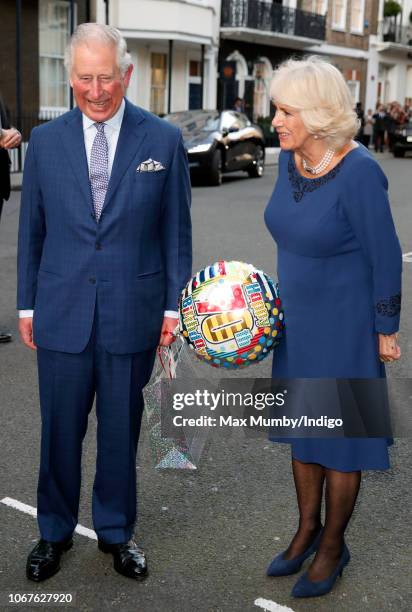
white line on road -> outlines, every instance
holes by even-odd
[[[411,252],[405,253],[403,255],[403,261],[407,262],[408,263],[412,263],[412,250]]]
[[[9,497],[6,497],[2,499],[1,498],[0,502],[7,506],[11,507],[34,517],[37,517],[37,509],[31,506]],[[79,524],[75,527],[75,532],[91,539],[97,540],[97,536],[94,531]]]
[[[262,608],[268,612],[295,612],[291,608],[278,604],[275,602],[263,598],[259,598],[254,601],[255,606]]]
[[[0,500],[0,503],[30,515],[35,518],[37,517],[37,510],[36,508],[9,497],[6,497]],[[291,608],[278,604],[275,602],[263,598],[259,598],[254,601],[255,606],[259,607],[268,612],[294,612]],[[75,530],[75,532],[91,539],[97,540],[96,532],[79,524],[78,524]]]

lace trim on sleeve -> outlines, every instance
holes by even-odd
[[[379,301],[376,305],[376,310],[378,314],[385,316],[392,317],[396,316],[400,313],[401,307],[401,293],[397,294]]]

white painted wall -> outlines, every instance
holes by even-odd
[[[393,101],[397,101],[403,104],[405,100],[405,97],[409,97],[412,93],[408,95],[408,78],[409,70],[412,66],[407,64],[406,62],[399,62],[396,57],[392,57],[388,62],[385,57],[385,64],[381,63],[379,69],[379,79],[383,85],[386,81],[386,89],[383,90],[384,94],[381,101],[384,103],[389,103]]]
[[[212,41],[217,42],[217,36],[215,20],[215,2],[201,2],[177,0],[172,1],[164,0],[111,0],[110,6],[111,10],[110,17],[111,25],[128,32],[132,31],[141,32],[176,33],[192,37],[205,37]]]
[[[134,68],[127,95],[130,101],[146,109],[150,110],[151,64],[151,52],[157,52],[168,54],[168,46],[167,41],[142,41],[130,39],[127,44],[132,57]],[[172,112],[187,110],[189,99],[189,60],[201,61],[201,52],[199,46],[185,46],[181,43],[175,43],[173,51],[172,72],[172,89],[171,108]],[[217,80],[216,73],[217,51],[209,50],[205,55],[204,107],[212,109],[216,108],[216,96]],[[167,89],[166,91],[166,105],[167,103]]]
[[[173,59],[172,64],[173,68],[172,85],[171,108],[172,112],[188,109],[188,80],[189,66],[188,62],[190,57],[189,50],[185,48],[178,48],[175,46],[173,53]],[[191,59],[200,59],[200,54],[193,50],[192,53],[193,55]]]
[[[412,64],[407,67],[406,90],[406,97],[411,98],[412,98]]]
[[[204,108],[216,109],[217,85],[217,65],[220,25],[221,0],[110,0],[110,24],[120,29],[126,38],[134,65],[134,69],[127,96],[131,101],[146,109],[150,108],[151,52],[168,53],[168,39],[174,40],[174,46],[172,66],[172,96],[171,105],[173,111],[187,109],[189,94],[189,61],[193,59],[201,61],[201,43],[205,44],[204,71]],[[92,5],[92,19],[101,23],[105,23],[105,0],[93,0]]]

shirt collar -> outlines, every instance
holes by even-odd
[[[105,126],[109,126],[113,130],[120,131],[125,109],[125,101],[123,97],[121,104],[118,109],[114,116],[104,122]],[[96,122],[83,113],[82,112],[83,127],[84,132],[96,123]]]

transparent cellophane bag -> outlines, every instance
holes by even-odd
[[[144,390],[145,410],[148,425],[150,445],[156,469],[176,469],[195,470],[205,443],[205,433],[200,429],[186,430],[174,438],[162,437],[161,419],[162,397],[162,381],[177,378],[197,378],[191,357],[186,344],[179,335],[175,342],[169,347],[159,347],[151,378]]]

